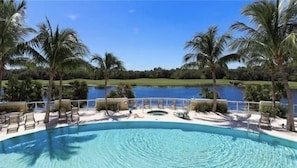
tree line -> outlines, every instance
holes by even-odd
[[[172,69],[164,69],[159,67],[151,70],[144,70],[140,71],[128,70],[120,71],[116,73],[112,73],[110,76],[111,79],[127,79],[150,78],[158,78],[181,79],[211,79],[211,72],[206,68],[197,70],[189,69],[178,68]],[[262,66],[246,66],[244,67],[239,67],[235,69],[216,69],[216,73],[217,79],[241,80],[246,81],[258,80],[265,81],[271,81],[270,73]],[[4,71],[3,78],[4,80],[8,80],[12,75],[16,76],[19,80],[23,80],[27,78],[25,77],[30,77],[35,80],[37,79],[48,80],[48,68],[40,67],[33,70],[27,69],[8,69]],[[104,78],[103,74],[96,73],[96,69],[94,67],[93,71],[89,71],[89,72],[77,70],[72,72],[66,72],[63,77],[65,80],[76,79],[84,79],[103,80]],[[287,69],[289,76],[289,81],[293,81],[297,82],[297,65],[290,65]],[[58,75],[54,77],[54,80],[58,80],[59,76]],[[276,74],[277,78],[280,78],[280,74]]]

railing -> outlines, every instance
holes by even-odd
[[[136,98],[132,99],[126,99],[127,103],[132,102],[133,102],[133,108],[139,109],[154,108],[166,108],[183,109],[187,107],[189,107],[191,100],[197,100],[195,99],[173,98]],[[230,101],[226,100],[227,102],[228,112],[239,112],[258,113],[259,106],[259,102],[239,101]],[[104,101],[104,97],[99,99],[77,100],[70,100],[71,104],[75,106],[80,107],[81,110],[95,110],[96,108],[96,101],[99,100]],[[45,101],[37,101],[35,102],[28,102],[27,105],[30,108],[35,112],[43,112],[45,111],[46,103]],[[293,109],[294,107],[294,113],[296,117],[297,115],[297,104],[294,104]],[[50,106],[52,110],[54,107],[54,102],[53,103],[52,101]],[[287,104],[282,104],[282,106],[287,106]]]

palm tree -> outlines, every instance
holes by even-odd
[[[216,69],[220,67],[221,68],[227,68],[227,63],[234,60],[238,59],[237,54],[233,54],[223,55],[225,47],[232,38],[227,32],[221,36],[217,36],[218,31],[218,27],[210,27],[206,33],[199,33],[195,35],[193,39],[187,42],[185,48],[189,48],[192,49],[192,53],[189,53],[184,56],[185,67],[193,67],[204,68],[206,67],[210,69],[212,75],[213,83],[213,92],[216,93]],[[212,111],[216,112],[217,104],[217,94],[213,94],[213,107]]]
[[[26,7],[25,1],[20,1],[19,3],[15,3],[15,1],[8,1],[2,0],[0,3],[0,60],[0,90],[2,87],[2,81],[3,73],[7,65],[13,66],[16,65],[24,65],[28,59],[23,56],[24,51],[25,53],[26,48],[29,49],[24,38],[27,34],[34,32],[34,30],[30,28],[24,27],[24,18],[25,14],[24,11]]]
[[[58,70],[63,66],[69,61],[76,59],[76,57],[81,56],[87,53],[87,49],[80,41],[77,34],[74,30],[70,29],[64,29],[60,30],[58,25],[54,31],[48,19],[46,17],[46,22],[38,25],[39,29],[39,33],[34,40],[39,41],[39,47],[41,48],[42,54],[34,53],[33,56],[35,60],[38,64],[43,64],[49,68],[49,80],[47,94],[46,114],[45,116],[44,123],[49,123],[49,115],[51,98],[53,82],[55,76]]]
[[[288,65],[289,61],[293,58],[292,56],[296,55],[297,48],[296,41],[296,34],[293,32],[296,30],[297,14],[297,0],[290,0],[286,2],[278,0],[276,1],[261,0],[252,3],[248,5],[243,9],[242,14],[245,16],[249,17],[252,24],[246,24],[241,22],[237,22],[231,26],[232,29],[241,31],[245,33],[245,37],[238,38],[233,44],[233,48],[237,48],[248,55],[252,55],[254,51],[255,52],[262,52],[270,56],[272,60],[277,66],[280,72],[284,86],[286,91],[288,102],[287,127],[287,130],[291,131],[295,131],[294,120],[293,102],[292,95],[288,82],[288,75],[285,69]]]
[[[99,69],[103,71],[105,81],[104,85],[105,97],[105,104],[106,114],[109,115],[107,105],[107,83],[109,79],[111,74],[113,71],[124,70],[124,67],[122,62],[115,56],[111,53],[107,53],[106,51],[104,58],[97,54],[94,54],[92,57],[91,62],[96,61],[94,62],[98,62]]]
[[[86,46],[78,41],[77,44],[78,45],[73,46],[72,50],[69,50],[69,53],[65,55],[66,57],[62,61],[57,69],[57,73],[59,77],[59,86],[58,90],[59,106],[59,117],[60,115],[62,98],[63,87],[62,82],[63,84],[63,78],[66,72],[74,71],[79,69],[82,70],[89,70],[92,68],[90,64],[81,57],[85,56],[88,52],[89,53],[87,46]]]
[[[251,53],[247,53],[244,55],[248,58],[247,65],[250,66],[259,65],[263,67],[264,69],[268,69],[270,71],[270,75],[272,87],[272,95],[271,97],[272,101],[273,109],[275,108],[276,100],[276,83],[275,81],[277,69],[276,65],[273,60],[270,56],[264,53],[264,51],[255,52],[257,51],[255,50]],[[253,55],[248,55],[251,54]],[[236,43],[236,40],[235,41]]]

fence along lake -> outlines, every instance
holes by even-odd
[[[191,87],[156,87],[136,86],[132,88],[136,98],[183,98],[187,99],[196,98],[201,98],[200,94],[202,87],[203,86]],[[228,101],[244,101],[244,88],[240,88],[235,86],[217,86],[217,90],[221,99],[225,99]],[[97,98],[104,98],[104,88],[101,87],[89,86],[88,99],[93,100]],[[293,98],[294,103],[296,108],[297,102],[297,90],[292,90]],[[108,93],[113,89],[116,87],[108,87],[107,91]],[[280,101],[281,103],[285,103],[288,101],[285,99],[281,99]],[[296,117],[297,115],[297,109],[294,109],[295,115]],[[211,87],[208,88],[212,89]]]

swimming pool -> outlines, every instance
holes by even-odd
[[[264,134],[254,134],[247,139],[247,133],[243,131],[227,128],[207,126],[203,125],[153,121],[149,122],[145,121],[126,122],[110,122],[59,128],[13,138],[0,142],[0,168],[15,167],[40,167],[44,168],[49,167],[98,167],[102,168],[144,167],[224,167],[259,167],[263,168],[268,167],[296,167],[297,161],[297,148],[296,143],[284,139],[274,138]],[[282,145],[292,146],[290,148]]]

